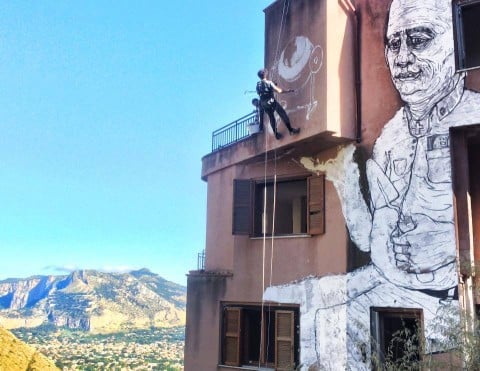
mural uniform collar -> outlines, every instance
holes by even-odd
[[[466,74],[462,73],[457,75],[457,79],[456,83],[451,92],[438,102],[436,106],[433,111],[435,112],[438,119],[440,121],[442,120],[451,113],[460,101],[464,92],[464,78]]]
[[[432,126],[432,122],[439,122],[451,113],[460,101],[464,91],[464,74],[459,74],[451,91],[436,104],[432,109],[429,114],[418,120],[414,118],[407,104],[404,107],[404,119],[408,124],[409,131],[412,136],[416,138],[422,137],[429,133]]]

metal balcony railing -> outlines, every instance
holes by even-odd
[[[205,270],[205,250],[201,251],[203,252],[198,253],[197,258],[197,270],[201,271]]]
[[[231,145],[249,136],[250,134],[248,129],[248,125],[254,124],[256,115],[255,111],[242,117],[219,129],[215,130],[212,134],[212,153],[220,149]]]

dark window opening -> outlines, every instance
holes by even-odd
[[[419,368],[419,362],[421,358],[422,350],[422,309],[382,308],[371,308],[372,353],[372,365],[374,369],[382,369],[386,366],[396,369],[404,369],[415,370]]]
[[[298,365],[299,357],[299,312],[297,307],[278,307],[272,308],[267,306],[253,305],[224,305],[223,309],[222,352],[221,364],[240,367],[254,367],[258,366],[275,368],[277,370],[292,370]]]
[[[450,133],[451,140],[452,180],[455,202],[455,217],[458,236],[457,241],[457,252],[459,256],[459,269],[461,276],[470,277],[474,271],[478,272],[480,259],[480,171],[478,165],[480,161],[480,124],[461,127],[451,128]],[[473,286],[463,288],[469,291],[476,305],[480,304],[480,280],[477,275],[474,279]]]
[[[462,70],[476,68],[480,67],[480,44],[478,41],[478,37],[480,34],[480,0],[464,0],[462,1],[457,1],[454,6],[455,12],[456,52],[457,68]]]
[[[478,267],[480,260],[480,170],[478,166],[480,162],[480,132],[477,130],[474,135],[473,132],[468,140],[468,161],[469,183],[470,206],[471,212],[471,220],[473,244],[474,262],[475,266]],[[480,280],[476,277],[475,282],[476,287],[480,282]],[[477,296],[477,305],[478,303],[478,293]]]
[[[248,234],[252,236],[271,236],[303,234],[317,235],[325,233],[324,188],[324,176],[314,176],[306,178],[276,181],[234,180],[233,230],[233,234]]]
[[[276,185],[272,182],[266,183],[257,183],[255,187],[254,235],[270,235],[303,234],[307,233],[307,183],[305,179],[302,180],[277,182]]]

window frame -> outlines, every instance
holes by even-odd
[[[257,303],[225,303],[221,304],[221,312],[220,357],[219,365],[244,368],[257,367],[260,360],[261,367],[273,368],[279,371],[285,371],[293,369],[299,363],[300,351],[300,309],[298,305],[272,305]],[[249,347],[255,346],[249,336],[258,337],[258,333],[250,335],[251,324],[258,320],[260,327],[259,332],[264,340],[261,348],[256,355],[258,359],[250,359],[252,351]],[[240,327],[234,333],[238,346],[228,348],[228,342],[232,337],[232,332],[227,319],[231,313],[239,314],[235,321]],[[274,322],[269,323],[266,318],[274,318]],[[268,335],[275,342],[272,343],[267,339]],[[237,354],[231,352],[235,349]],[[261,339],[255,339],[258,343]],[[268,354],[270,360],[266,359]]]
[[[422,339],[424,332],[424,327],[423,308],[406,308],[384,307],[370,307],[370,316],[371,338],[372,339],[371,346],[372,360],[375,355],[380,364],[385,364],[385,356],[388,344],[386,344],[385,333],[385,319],[391,318],[404,319],[414,319],[417,321],[418,331],[421,335],[419,339],[419,348],[418,357],[420,361],[424,352],[424,343]],[[371,368],[376,369],[375,365],[373,363]]]
[[[232,228],[232,235],[248,235],[251,237],[262,237],[264,234],[255,232],[255,220],[256,191],[260,185],[269,184],[275,182],[272,177],[267,179],[233,179],[233,186]],[[277,184],[292,182],[303,180],[306,182],[306,214],[304,215],[306,220],[306,233],[274,233],[274,237],[284,236],[319,235],[325,233],[325,174],[319,175],[308,175],[289,177],[283,177],[276,180]],[[267,237],[272,237],[268,233]]]
[[[456,71],[466,71],[480,68],[480,60],[476,65],[467,66],[467,58],[465,42],[464,30],[463,11],[464,9],[473,6],[477,6],[480,10],[480,0],[453,0],[452,4],[453,20],[454,42]]]
[[[472,125],[455,127],[450,128],[452,173],[452,183],[454,198],[454,211],[457,240],[457,253],[459,272],[466,280],[471,274],[477,270],[479,266],[478,259],[480,255],[480,247],[475,242],[475,238],[480,235],[480,223],[477,215],[480,215],[480,192],[477,180],[480,176],[476,165],[479,155],[475,152],[480,144],[480,122]],[[475,276],[472,288],[463,290],[471,290],[471,300],[476,304],[480,304],[480,278]],[[459,288],[460,293],[464,291]]]
[[[223,321],[222,328],[223,337],[222,346],[222,360],[225,365],[231,366],[235,366],[240,363],[241,336],[242,320],[242,307],[233,306],[225,310],[222,320]]]

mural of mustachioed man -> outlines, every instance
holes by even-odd
[[[480,94],[464,88],[464,73],[455,71],[455,63],[451,3],[447,0],[393,0],[390,6],[385,39],[385,56],[393,84],[404,104],[386,124],[375,143],[372,156],[366,164],[370,198],[368,205],[364,200],[360,186],[358,165],[353,161],[354,145],[340,149],[337,159],[322,165],[310,158],[301,158],[301,163],[310,171],[323,171],[336,187],[351,239],[361,251],[370,252],[371,263],[348,274],[308,279],[287,285],[267,288],[264,299],[282,302],[298,302],[301,306],[301,361],[302,365],[331,369],[370,369],[371,329],[371,310],[378,307],[420,309],[422,313],[426,353],[446,350],[441,328],[457,318],[458,300],[457,296],[456,249],[454,223],[449,128],[480,123]]]

